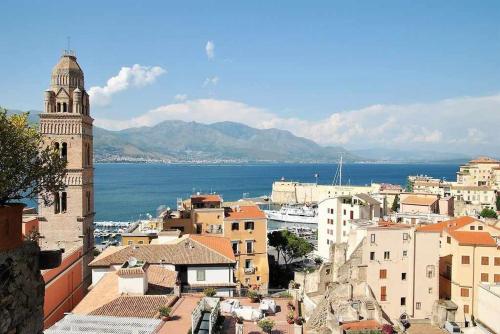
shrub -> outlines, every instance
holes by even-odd
[[[253,301],[259,300],[260,298],[260,294],[255,290],[249,290],[247,294],[247,297]]]
[[[272,330],[274,326],[274,321],[268,318],[264,318],[258,322],[258,326],[266,333],[270,333]]]
[[[480,215],[481,217],[488,218],[498,218],[497,214],[493,209],[487,208],[485,208],[481,211]]]
[[[316,257],[315,256],[314,261],[317,265],[321,265],[323,263],[323,259],[320,257]]]
[[[208,297],[212,297],[216,295],[217,292],[215,288],[207,288],[203,290],[204,295]]]
[[[169,317],[171,312],[171,308],[166,306],[162,306],[164,307],[160,307],[159,310],[160,316],[165,317]]]

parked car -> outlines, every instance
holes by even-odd
[[[462,331],[460,329],[460,328],[457,323],[448,321],[446,321],[444,325],[445,330],[449,332],[450,333],[462,333]]]

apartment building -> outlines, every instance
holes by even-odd
[[[234,273],[236,282],[246,288],[251,287],[267,291],[269,280],[269,269],[267,253],[267,219],[264,213],[258,206],[247,203],[242,203],[234,202],[225,204],[219,195],[204,195],[198,194],[183,202],[180,212],[175,215],[179,218],[165,217],[164,229],[176,229],[182,226],[182,233],[206,234],[225,237],[230,240],[237,264]]]
[[[374,220],[378,221],[381,215],[381,203],[370,196],[366,194],[340,196],[326,199],[318,203],[318,255],[327,261],[330,257],[330,246],[335,243],[348,242],[350,231],[362,225],[370,224]]]
[[[462,217],[433,225],[420,227],[419,231],[439,231],[441,236],[440,245],[440,282],[439,294],[440,298],[453,301],[458,307],[455,319],[459,322],[470,321],[473,315],[477,318],[477,308],[478,304],[477,291],[479,284],[500,283],[500,251],[498,244],[500,233],[499,229],[484,222],[470,217]]]
[[[439,241],[440,235],[437,231],[423,232],[416,230],[414,226],[404,224],[382,223],[380,225],[367,228],[367,235],[363,246],[362,267],[366,267],[366,279],[382,309],[391,319],[398,319],[402,317],[409,317],[415,319],[426,319],[431,317],[432,307],[438,296]]]
[[[482,156],[472,160],[465,164],[460,166],[457,175],[457,184],[465,186],[484,186],[500,190],[500,188],[497,188],[499,180],[497,178],[500,167],[500,161],[489,157]]]

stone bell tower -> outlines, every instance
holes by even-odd
[[[52,145],[59,150],[61,157],[67,160],[67,173],[65,179],[66,188],[61,192],[53,194],[54,203],[46,207],[43,202],[39,202],[40,230],[41,237],[40,244],[43,249],[54,249],[63,248],[68,252],[78,247],[82,247],[84,275],[84,280],[90,275],[86,265],[92,260],[94,241],[93,237],[94,205],[93,167],[93,120],[90,116],[89,98],[84,85],[84,74],[78,63],[74,52],[66,50],[52,71],[50,88],[45,91],[44,106],[44,112],[40,114],[40,132],[44,136],[46,145]]]

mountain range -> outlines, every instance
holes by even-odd
[[[94,157],[97,162],[122,162],[147,161],[176,162],[256,162],[337,163],[341,154],[345,162],[438,162],[461,163],[467,161],[470,157],[460,153],[428,151],[409,151],[386,148],[347,150],[339,146],[322,146],[309,139],[296,136],[289,131],[277,129],[257,129],[237,122],[220,122],[209,124],[176,120],[169,120],[150,127],[130,128],[118,131],[113,131],[94,126]],[[29,121],[37,124],[40,111],[30,110]],[[18,113],[22,111],[10,110],[9,113]]]

